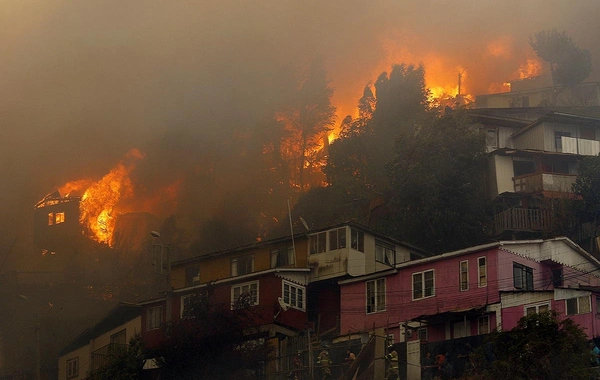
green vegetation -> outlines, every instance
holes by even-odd
[[[516,327],[510,331],[502,333],[494,332],[476,352],[474,359],[474,367],[473,374],[469,378],[482,380],[503,378],[510,379],[570,379],[578,379],[587,380],[591,378],[591,370],[592,356],[586,335],[580,326],[570,319],[559,319],[555,311],[530,315],[522,318]]]

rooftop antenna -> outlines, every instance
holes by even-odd
[[[300,219],[303,225],[308,232],[310,229],[308,225],[304,219],[302,218],[304,217],[300,217]]]

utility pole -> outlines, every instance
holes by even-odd
[[[167,323],[171,321],[172,317],[172,289],[170,281],[171,266],[170,253],[170,248],[168,244],[166,244],[162,238],[160,233],[156,231],[151,231],[150,233],[152,237],[160,239],[160,244],[154,244],[154,252],[155,256],[156,264],[160,266],[158,273],[163,274],[163,271],[165,271],[166,277],[166,285],[165,298],[166,302],[165,309],[165,320]],[[164,266],[166,260],[166,268]],[[158,248],[161,251],[157,252]],[[158,259],[160,256],[160,260]]]

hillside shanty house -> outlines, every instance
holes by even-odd
[[[505,241],[473,247],[440,255],[397,264],[388,271],[340,281],[342,313],[339,341],[367,335],[388,337],[387,343],[394,343],[404,365],[402,378],[419,379],[422,354],[442,349],[452,351],[456,345],[448,343],[461,339],[482,337],[494,330],[511,330],[523,316],[555,309],[561,318],[571,318],[584,329],[589,338],[600,336],[600,261],[567,238],[556,238],[545,240]],[[373,378],[381,378],[383,367],[372,366]],[[450,356],[456,357],[457,352],[450,352]]]
[[[141,320],[140,313],[141,307],[133,304],[119,303],[103,318],[95,325],[81,334],[59,353],[58,364],[58,379],[70,379],[77,380],[86,378],[105,363],[109,358],[111,353],[117,350],[126,349],[131,339],[141,332]]]
[[[494,235],[498,238],[515,239],[547,236],[553,232],[558,221],[554,215],[558,199],[576,199],[573,193],[572,186],[577,177],[577,164],[583,157],[597,155],[600,151],[600,118],[542,109],[492,110],[469,110],[473,121],[480,124],[486,134],[486,146],[489,158],[488,192],[495,206]],[[572,238],[578,242],[584,240],[581,231],[576,231],[580,236],[573,234]]]
[[[80,223],[79,218],[80,212],[79,208],[81,196],[63,196],[57,191],[47,195],[34,206],[34,245],[44,254],[56,254],[56,252],[64,252],[66,246],[66,242],[75,242],[81,239],[83,229]]]
[[[412,257],[424,257],[422,251],[354,223],[344,223],[338,225],[294,235],[255,243],[245,246],[173,262],[170,271],[171,296],[141,303],[142,307],[142,338],[150,349],[158,344],[161,338],[160,323],[165,320],[181,318],[186,308],[186,299],[193,293],[210,287],[214,302],[234,304],[241,296],[249,297],[255,316],[255,323],[264,336],[269,338],[275,349],[275,360],[267,366],[270,374],[285,373],[291,366],[291,355],[300,352],[305,356],[312,339],[337,336],[341,314],[339,280],[368,275],[393,268],[396,264],[408,261]]]

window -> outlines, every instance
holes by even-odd
[[[534,290],[533,285],[533,269],[518,263],[513,263],[513,272],[514,288],[522,290],[530,291]]]
[[[189,317],[189,315],[191,304],[193,294],[189,294],[181,297],[180,312],[181,319],[182,318],[186,317],[185,318]]]
[[[57,212],[55,215],[55,223],[57,224],[64,223],[65,219],[65,213],[63,212]]]
[[[385,310],[385,278],[375,280],[366,282],[366,287],[367,305],[366,309],[367,314]]]
[[[561,268],[557,268],[559,269],[554,269],[551,271],[552,285],[555,287],[562,287],[563,285],[563,269]]]
[[[351,248],[359,251],[364,253],[364,233],[361,231],[355,229],[351,229]]]
[[[146,331],[154,330],[160,328],[162,322],[163,308],[162,306],[157,306],[155,307],[151,307],[147,309],[146,314]]]
[[[526,174],[535,173],[536,169],[536,166],[534,161],[528,158],[513,157],[513,170],[515,176],[521,176]]]
[[[252,306],[258,305],[259,301],[258,290],[259,285],[258,281],[251,282],[237,285],[231,287],[231,298],[232,308],[238,302],[245,300],[241,297],[247,297],[248,304]]]
[[[478,286],[481,287],[486,287],[487,285],[487,266],[486,257],[482,257],[478,258]]]
[[[293,307],[301,310],[305,310],[305,288],[301,286],[295,285],[284,280],[283,285],[283,302]]]
[[[478,335],[488,334],[490,332],[489,317],[490,316],[482,316],[478,318]]]
[[[49,213],[48,216],[48,225],[53,225],[54,223],[54,213]]]
[[[429,270],[424,272],[414,273],[413,276],[413,300],[415,300],[434,296],[434,270]]]
[[[295,264],[294,251],[293,246],[292,245],[273,249],[271,251],[271,268],[290,266]]]
[[[124,329],[110,336],[110,343],[112,344],[125,345],[127,344],[126,335],[126,330]]]
[[[78,377],[79,365],[78,361],[78,357],[75,358],[67,360],[66,373],[67,379],[69,378]]]
[[[428,341],[428,332],[426,327],[422,327],[417,330],[417,338],[421,341]]]
[[[534,314],[538,314],[542,313],[547,312],[551,309],[550,308],[549,304],[545,303],[546,304],[532,305],[525,306],[525,314],[526,316]]]
[[[186,287],[196,285],[200,283],[199,272],[200,267],[197,265],[185,268],[185,285]]]
[[[387,342],[386,346],[389,346],[394,344],[395,340],[394,334],[388,334],[387,337]]]
[[[333,230],[329,231],[330,251],[339,249],[344,248],[346,248],[346,228],[340,228]]]
[[[465,261],[461,261],[459,265],[460,277],[460,291],[465,291],[469,289],[468,278],[468,262],[466,259]]]
[[[231,259],[231,276],[238,276],[248,274],[254,272],[254,255],[246,255],[248,256],[243,256]]]
[[[324,232],[309,236],[309,240],[310,254],[314,254],[319,253],[326,252],[326,234],[327,233]]]
[[[571,132],[555,131],[555,145],[557,150],[562,150],[562,137],[571,137]]]
[[[395,246],[376,239],[375,244],[375,258],[377,262],[380,262],[390,266],[395,264]]]
[[[498,147],[497,138],[497,131],[494,129],[490,129],[486,130],[486,146],[490,147],[490,148],[494,149]]]
[[[590,300],[590,296],[584,296],[580,297],[572,298],[566,300],[566,305],[567,315],[572,315],[588,313],[591,311]]]

